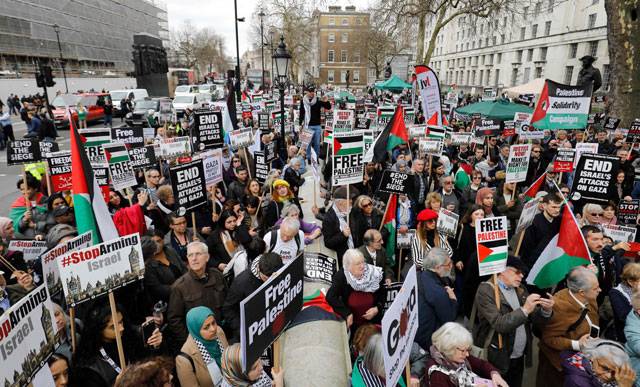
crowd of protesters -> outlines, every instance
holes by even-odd
[[[543,140],[534,140],[526,181],[516,186],[504,181],[510,145],[521,142],[515,137],[489,137],[484,145],[451,145],[447,139],[442,157],[421,156],[414,141],[397,146],[385,159],[365,164],[363,182],[349,186],[331,187],[331,165],[322,136],[324,111],[346,105],[317,95],[311,86],[291,109],[299,110],[299,126],[315,131],[309,147],[298,148],[296,132],[284,139],[267,133],[261,136],[261,147],[274,140],[281,150],[264,184],[258,180],[249,150],[235,153],[225,150],[223,181],[209,188],[207,204],[194,210],[196,228],[192,227],[191,214],[177,207],[166,162],[139,172],[133,196],[110,189],[108,207],[120,236],[140,232],[145,266],[144,279],[116,290],[117,311],[115,320],[105,297],[78,306],[75,315],[75,338],[70,331],[71,319],[62,299],[57,299],[56,324],[61,333],[59,350],[47,361],[57,386],[266,386],[284,386],[285,370],[264,367],[260,359],[242,371],[240,340],[240,303],[287,263],[302,256],[309,244],[318,243],[335,252],[339,268],[325,294],[329,309],[344,322],[350,338],[353,369],[350,377],[352,386],[383,386],[385,373],[380,325],[384,312],[385,286],[403,280],[412,265],[417,268],[419,325],[410,360],[410,378],[399,385],[418,386],[471,386],[486,385],[520,387],[525,370],[533,364],[534,345],[538,346],[536,386],[633,386],[640,364],[640,263],[629,257],[630,242],[615,243],[603,234],[603,224],[615,224],[619,202],[640,198],[640,186],[634,186],[638,153],[625,142],[624,133],[591,126],[585,131],[548,131]],[[1,217],[0,309],[6,310],[44,281],[39,261],[25,261],[21,253],[7,249],[13,239],[44,239],[49,250],[77,235],[72,196],[65,191],[46,196],[47,183],[37,166],[17,181],[18,195],[8,217]],[[573,174],[556,175],[552,167],[558,148],[572,147],[582,141],[599,143],[598,152],[620,157],[617,183],[608,203],[569,202]],[[526,199],[521,193],[545,173],[545,179],[536,197],[540,211],[522,237],[518,256],[511,250],[505,270],[497,275],[497,282],[479,276],[475,234],[476,219],[506,215],[513,233]],[[593,264],[569,269],[565,279],[551,289],[538,289],[523,280],[559,229],[563,207],[569,205],[579,221]],[[395,232],[403,235],[415,229],[410,245],[401,252],[382,225],[388,196],[377,187],[386,168],[412,173],[411,191],[398,197]],[[451,210],[461,216],[455,238],[444,234],[436,227],[440,209]],[[410,101],[409,93],[398,96],[362,96],[378,105]],[[12,96],[8,112],[0,118],[3,127],[12,114],[23,115],[18,96]],[[310,173],[312,154],[320,155],[323,179],[317,183]],[[181,134],[181,127],[158,127],[156,140]],[[119,368],[116,330],[121,335],[128,367]],[[470,123],[452,119],[453,131],[470,131]],[[302,203],[318,199],[319,206],[304,214]],[[319,198],[305,197],[316,190],[302,188],[318,183]],[[148,323],[156,327],[148,337],[143,332]],[[250,118],[242,123],[257,127]],[[425,122],[419,112],[415,123]]]

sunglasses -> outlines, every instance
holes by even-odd
[[[360,206],[363,208],[367,208],[372,206],[372,204],[370,201],[369,203],[363,204]]]
[[[603,213],[592,213],[589,215],[594,216],[598,216],[598,217],[603,215]]]

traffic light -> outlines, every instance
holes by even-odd
[[[51,66],[43,66],[42,68],[44,80],[44,84],[48,87],[52,87],[56,84],[53,78],[52,70]]]
[[[45,82],[44,77],[42,73],[38,72],[37,74],[36,72],[36,82],[38,87],[45,87]]]

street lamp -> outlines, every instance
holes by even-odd
[[[273,61],[275,62],[276,72],[277,76],[275,80],[275,84],[279,90],[280,97],[281,119],[281,145],[280,149],[283,160],[286,160],[285,138],[284,101],[284,92],[289,83],[288,74],[288,68],[291,57],[284,42],[284,37],[280,36],[280,43],[272,56]]]
[[[234,0],[235,22],[236,47],[236,82],[235,86],[236,94],[236,98],[237,102],[241,102],[240,83],[240,68],[239,49],[238,26],[238,22],[244,22],[245,18],[238,18],[237,5],[237,0]]]
[[[261,45],[261,77],[262,87],[261,85],[262,90],[265,90],[265,86],[264,67],[264,44],[263,23],[263,17],[267,15],[261,10],[259,14],[258,15],[260,18],[260,23]]]
[[[59,34],[60,32],[60,26],[56,24],[52,26],[56,34],[59,51],[60,61],[61,66],[64,80],[65,82],[65,86],[66,92],[68,95],[68,89],[67,80],[64,62],[61,46]]]

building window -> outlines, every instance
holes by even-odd
[[[480,27],[480,34],[483,34],[484,32],[484,24],[481,24]]]
[[[494,64],[493,63],[494,54],[490,54],[488,57],[488,64],[490,65]]]
[[[355,50],[353,56],[353,61],[356,63],[360,63],[360,52],[359,50]]]
[[[576,58],[578,49],[578,43],[573,43],[571,44],[570,45],[569,54],[569,58],[572,59],[572,58]]]
[[[602,86],[605,91],[609,91],[610,87],[611,76],[610,65],[604,65],[603,68],[603,86]]]
[[[497,43],[497,38],[498,37],[494,36],[492,38],[492,44],[494,47]]]
[[[334,62],[335,60],[334,54],[335,56],[334,50],[328,50],[328,62]]]
[[[475,85],[476,83],[476,70],[473,70],[471,74],[472,74],[471,82],[470,83],[471,85]]]
[[[541,2],[537,2],[535,6],[535,17],[539,16],[540,12],[541,12],[542,4]]]
[[[358,25],[362,25],[363,23],[363,22],[362,18],[357,18],[357,23]]]
[[[342,33],[341,36],[341,42],[344,43],[348,43],[348,33]]]
[[[589,42],[589,48],[587,54],[593,56],[593,57],[597,57],[598,45],[599,42],[597,41],[593,41]]]
[[[546,23],[545,21],[545,36],[546,36],[550,35],[551,25],[551,21],[547,21]]]
[[[533,60],[533,49],[528,49],[527,52],[527,61],[529,62]]]
[[[529,7],[524,7],[523,10],[523,16],[524,20],[527,20],[528,18]]]
[[[542,67],[536,67],[535,70],[535,78],[541,78],[542,76]]]
[[[572,81],[572,79],[574,67],[572,66],[567,66],[565,67],[564,84],[570,85]]]
[[[518,69],[514,69],[512,70],[511,81],[511,85],[514,86],[516,85],[518,73]]]
[[[347,51],[345,50],[341,50],[341,61],[342,63],[346,63],[347,61]]]
[[[506,15],[503,19],[503,27],[506,27],[507,23],[507,19]]]
[[[590,14],[588,17],[588,27],[586,27],[590,29],[595,27],[597,16],[597,14]]]
[[[524,40],[525,39],[526,31],[526,27],[521,27],[520,34],[520,40]]]
[[[497,64],[501,64],[502,58],[502,53],[498,53],[497,56]]]
[[[359,83],[360,79],[360,74],[359,70],[354,70],[353,73],[353,82],[355,83]]]
[[[495,85],[497,86],[499,83],[500,69],[496,69],[495,78]]]
[[[330,43],[334,43],[335,41],[335,34],[333,33],[329,33],[328,38],[328,42]]]
[[[505,34],[501,34],[501,44],[504,44],[505,42]]]
[[[532,27],[532,29],[531,34],[532,38],[536,38],[537,37],[537,33],[538,25],[536,24],[535,23]]]
[[[348,20],[347,18],[343,18],[341,22],[342,26],[348,26],[349,22],[348,24]]]
[[[334,82],[335,73],[334,70],[328,70],[327,81],[330,82]]]
[[[342,83],[346,83],[346,70],[344,70],[340,72],[340,82]]]
[[[487,69],[486,72],[486,83],[489,84],[491,80],[491,70]]]
[[[329,25],[335,25],[335,18],[331,17],[330,19],[329,17]]]
[[[547,47],[544,47],[540,48],[540,55],[539,57],[541,61],[546,61],[548,48]]]
[[[548,12],[552,12],[555,4],[554,5],[555,1],[553,0],[548,0]]]
[[[485,65],[485,55],[482,55],[481,58],[481,64],[484,65]]]
[[[523,55],[523,50],[517,50],[516,53],[516,62],[521,64]]]
[[[525,68],[524,73],[523,79],[523,83],[525,83],[529,82],[530,74],[531,69],[529,68]]]

